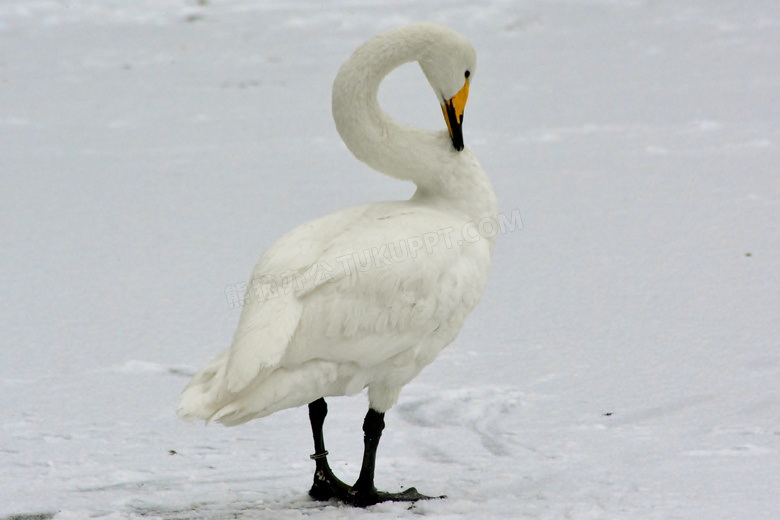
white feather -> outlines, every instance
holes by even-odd
[[[401,390],[455,338],[483,292],[494,245],[493,237],[463,240],[460,232],[471,223],[496,215],[496,199],[490,183],[469,148],[456,152],[446,132],[431,132],[400,126],[379,108],[375,94],[383,77],[402,63],[419,59],[435,92],[454,92],[466,69],[475,72],[474,50],[458,33],[434,24],[417,24],[379,35],[362,46],[342,67],[334,83],[333,114],[341,137],[357,157],[379,171],[417,183],[418,189],[412,200],[369,204],[348,208],[297,227],[279,240],[261,258],[252,273],[245,305],[231,347],[213,360],[194,377],[181,396],[179,415],[188,420],[200,419],[234,425],[287,408],[301,406],[325,396],[356,394],[368,386],[370,407],[382,413],[395,404]]]

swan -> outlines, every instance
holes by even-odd
[[[376,454],[386,412],[397,403],[401,389],[453,341],[483,294],[494,247],[494,238],[477,236],[475,222],[497,215],[497,199],[487,176],[470,149],[464,146],[462,130],[463,112],[476,70],[476,52],[465,38],[450,28],[432,23],[418,23],[380,33],[359,47],[337,72],[332,91],[332,115],[342,140],[357,159],[388,176],[415,183],[417,189],[410,200],[372,203],[347,208],[293,229],[264,252],[252,273],[233,344],[197,373],[181,394],[178,413],[185,421],[202,420],[233,426],[289,408],[307,405],[314,443],[315,476],[309,495],[318,501],[334,499],[360,507],[387,501],[413,501],[430,498],[412,488],[400,493],[380,492],[374,486]],[[352,487],[339,480],[328,465],[322,430],[328,407],[324,397],[352,395],[368,389],[369,408],[363,423],[364,455],[359,477]],[[397,66],[417,60],[441,105],[447,129],[429,131],[400,125],[380,108],[376,96],[382,79]]]

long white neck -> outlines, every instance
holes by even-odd
[[[460,152],[456,151],[446,130],[436,132],[400,125],[380,108],[377,98],[380,83],[392,70],[405,63],[422,59],[435,33],[427,23],[404,27],[381,34],[362,45],[341,68],[334,82],[332,98],[332,112],[339,134],[354,156],[376,170],[393,177],[414,182],[418,188],[414,199],[435,205],[444,205],[476,217],[496,214],[495,195],[486,176],[468,147]]]

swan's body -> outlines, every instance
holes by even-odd
[[[342,139],[357,158],[383,173],[416,183],[418,189],[411,200],[369,204],[348,208],[296,228],[276,242],[260,259],[254,271],[233,344],[196,375],[182,394],[179,412],[182,418],[235,425],[284,409],[314,403],[324,397],[355,394],[367,387],[371,412],[380,416],[395,404],[401,390],[455,338],[483,293],[494,245],[493,238],[462,239],[461,232],[471,222],[496,215],[496,198],[487,177],[469,149],[457,150],[463,106],[453,108],[475,69],[475,54],[466,40],[450,29],[432,24],[416,24],[381,34],[360,47],[339,71],[333,87],[333,116]],[[418,60],[444,108],[460,116],[448,121],[451,132],[429,132],[399,125],[380,109],[376,97],[380,81],[398,65]]]

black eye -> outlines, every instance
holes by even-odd
[[[469,78],[470,74],[470,72],[471,71],[467,70],[465,72],[465,78]]]

